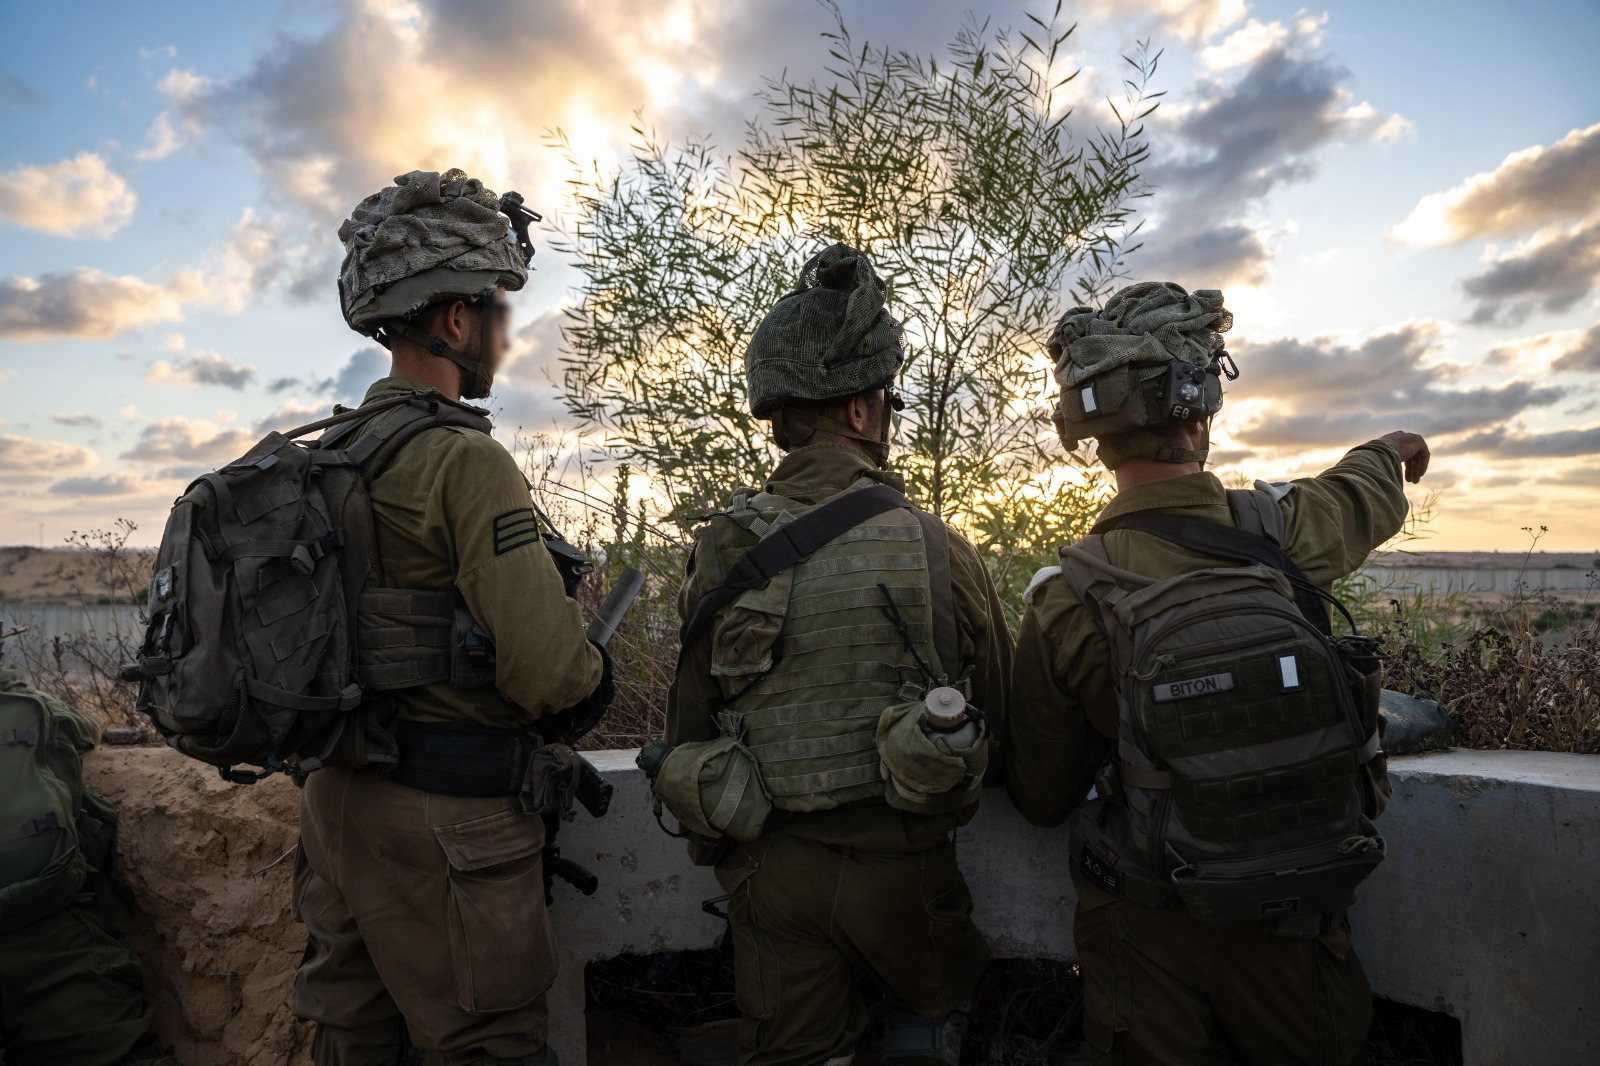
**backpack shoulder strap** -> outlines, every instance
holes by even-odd
[[[941,671],[949,682],[956,681],[961,668],[959,640],[955,615],[953,582],[951,574],[948,529],[937,515],[914,508],[914,513],[921,524],[928,571],[933,642]]]
[[[1342,605],[1312,584],[1280,545],[1265,536],[1221,524],[1174,514],[1137,512],[1095,526],[1098,533],[1114,529],[1130,529],[1148,533],[1203,554],[1251,565],[1263,566],[1280,571],[1288,577],[1294,592],[1295,603],[1308,623],[1325,636],[1331,635],[1331,627],[1323,600],[1330,600],[1343,610]]]
[[[1227,500],[1236,527],[1249,533],[1266,538],[1273,543],[1281,546],[1284,539],[1284,523],[1282,510],[1278,505],[1278,497],[1269,491],[1259,488],[1242,490],[1227,490]]]
[[[799,518],[780,526],[737,558],[722,583],[701,597],[681,634],[681,647],[686,650],[707,631],[716,612],[745,591],[764,587],[778,574],[808,557],[833,540],[873,517],[890,510],[911,505],[904,495],[890,486],[881,484],[839,495]]]

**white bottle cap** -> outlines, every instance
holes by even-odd
[[[926,715],[930,723],[937,728],[949,729],[958,726],[965,716],[966,702],[960,691],[952,687],[936,687],[928,692],[924,702]]]

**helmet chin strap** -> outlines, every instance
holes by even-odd
[[[478,350],[479,358],[474,358],[448,344],[441,338],[429,334],[408,322],[403,322],[386,330],[419,346],[432,355],[446,359],[456,364],[462,370],[461,393],[462,399],[481,399],[488,396],[492,386],[492,375],[488,373],[483,358],[483,330],[479,329]]]

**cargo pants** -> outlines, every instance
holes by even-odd
[[[309,776],[301,802],[301,849],[295,876],[295,915],[308,929],[307,952],[295,978],[292,1002],[295,1016],[318,1023],[312,1054],[318,1066],[391,1066],[398,1063],[406,1040],[422,1051],[424,1066],[461,1066],[508,1063],[530,1066],[556,1061],[546,1047],[548,1017],[544,995],[556,977],[557,957],[544,899],[540,853],[545,837],[541,819],[523,813],[513,798],[461,798],[428,793],[356,771],[328,767]]]
[[[1180,903],[1153,909],[1116,897],[1075,875],[1079,899],[1075,920],[1075,937],[1084,980],[1084,1028],[1094,1066],[1232,1066],[1352,1066],[1366,1062],[1365,1043],[1372,1016],[1371,993],[1364,971],[1352,948],[1349,921],[1342,915],[1328,931],[1310,939],[1284,939],[1260,923],[1211,924],[1195,920]]]
[[[972,899],[957,865],[954,843],[916,854],[877,854],[840,848],[776,833],[737,848],[717,865],[718,880],[731,895],[729,910],[735,965],[736,1000],[741,1014],[738,1061],[741,1066],[815,1066],[853,1053],[869,1022],[857,985],[858,975],[870,976],[888,995],[930,1020],[945,1016],[968,1000],[989,957],[988,947],[971,919]]]

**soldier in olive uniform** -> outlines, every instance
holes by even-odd
[[[1137,878],[1139,855],[1120,855],[1127,874],[1107,875],[1090,852],[1080,857],[1076,813],[1102,767],[1118,763],[1119,708],[1110,647],[1093,609],[1080,600],[1058,567],[1035,578],[1018,643],[1007,749],[1006,783],[1014,803],[1031,822],[1051,827],[1075,816],[1073,877],[1078,896],[1075,933],[1086,984],[1085,1028],[1095,1064],[1148,1063],[1347,1064],[1361,1061],[1371,1010],[1370,992],[1343,912],[1320,915],[1291,935],[1272,920],[1211,924],[1196,919],[1175,897],[1151,907],[1109,890]],[[1105,414],[1112,401],[1087,386],[1098,366],[1131,365],[1148,387],[1161,388],[1171,364],[1184,360],[1216,375],[1228,363],[1219,335],[1232,324],[1219,293],[1146,282],[1120,291],[1101,312],[1080,307],[1065,317],[1050,342],[1064,394],[1056,418],[1069,445],[1091,435],[1082,424]],[[1112,564],[1138,576],[1168,578],[1230,563],[1119,523],[1148,515],[1184,516],[1230,527],[1236,523],[1222,482],[1203,467],[1209,445],[1209,420],[1152,419],[1141,428],[1098,434],[1098,456],[1114,474],[1117,494],[1100,516],[1101,543]],[[1407,511],[1403,480],[1418,481],[1428,465],[1428,445],[1415,433],[1395,432],[1356,447],[1322,475],[1266,488],[1282,517],[1281,547],[1311,582],[1323,588],[1360,567],[1370,551],[1399,531]],[[1360,766],[1350,787],[1373,798],[1373,817],[1389,792],[1381,753]],[[1100,805],[1124,802],[1102,795]]]
[[[158,1050],[137,958],[120,937],[109,894],[116,813],[110,802],[83,782],[81,756],[94,747],[97,729],[86,717],[30,687],[14,671],[0,667],[0,1060],[9,1066],[132,1066],[136,1063],[173,1063]]]
[[[870,976],[888,996],[886,1060],[956,1064],[961,1015],[989,953],[970,917],[971,899],[956,862],[953,832],[973,816],[983,771],[937,813],[907,810],[874,748],[874,730],[919,674],[918,658],[1000,726],[1013,644],[983,560],[962,536],[906,505],[855,527],[716,616],[712,641],[689,641],[669,696],[668,739],[674,745],[736,735],[754,756],[774,808],[757,840],[722,848],[716,875],[729,893],[740,1024],[740,1063],[812,1066],[849,1063],[869,1020],[856,980]],[[700,527],[679,607],[686,621],[744,551],[797,515],[853,492],[902,484],[887,466],[894,377],[903,360],[901,327],[884,309],[883,285],[862,253],[838,244],[807,263],[799,287],[766,315],[745,355],[749,402],[786,453],[763,487],[738,493],[731,508]],[[929,606],[944,600],[953,612],[946,663],[940,660]]]
[[[578,704],[609,699],[602,650],[586,642],[579,612],[543,542],[527,484],[511,454],[484,431],[441,425],[411,439],[369,485],[382,582],[393,589],[454,594],[493,645],[492,684],[464,688],[440,680],[392,692],[400,764],[389,774],[333,767],[308,775],[301,806],[301,859],[296,878],[296,914],[308,927],[309,943],[293,989],[294,1014],[318,1023],[313,1054],[319,1066],[397,1064],[409,1042],[428,1064],[550,1064],[545,996],[558,967],[541,877],[542,820],[525,812],[516,795],[535,720]],[[340,232],[347,249],[340,291],[349,325],[384,342],[392,353],[392,373],[370,386],[364,404],[407,392],[446,402],[485,397],[507,345],[509,308],[504,293],[522,287],[527,269],[493,195],[458,170],[443,175],[415,172],[363,202]],[[360,434],[383,431],[386,413],[362,425]],[[364,620],[360,640],[381,647]]]

